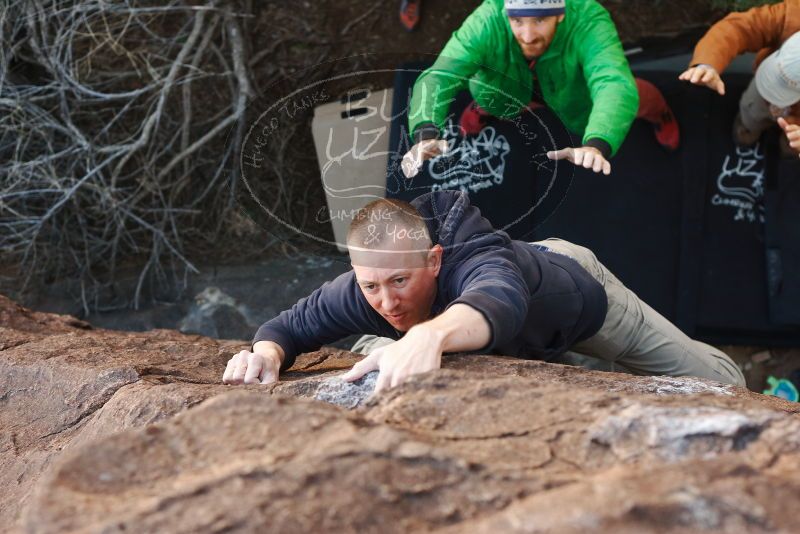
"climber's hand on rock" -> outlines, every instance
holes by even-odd
[[[446,153],[448,148],[448,141],[439,139],[427,139],[415,144],[404,156],[401,162],[401,168],[406,178],[411,178],[418,173],[422,166],[423,162],[436,156]]]
[[[256,349],[257,353],[244,350],[233,356],[228,362],[223,377],[223,384],[266,384],[277,382],[281,363],[281,355],[276,350],[262,350]]]
[[[716,69],[708,65],[700,64],[688,69],[678,76],[680,80],[687,81],[693,84],[705,86],[723,96],[725,95],[725,85]]]
[[[379,369],[379,375],[376,383],[375,392],[377,392],[400,385],[413,375],[440,368],[441,364],[442,347],[443,339],[442,335],[433,329],[422,324],[411,328],[400,340],[375,350],[356,365],[344,375],[342,379],[353,382],[369,372]]]
[[[791,148],[800,154],[800,125],[788,123],[783,117],[778,118],[778,124],[786,136]]]
[[[547,157],[552,160],[561,160],[565,159],[577,166],[592,170],[594,172],[609,175],[611,171],[611,165],[602,154],[600,150],[594,147],[584,146],[575,148],[567,148],[555,151],[547,151]]]

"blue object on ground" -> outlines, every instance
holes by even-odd
[[[789,379],[779,379],[770,375],[767,379],[768,384],[771,388],[763,390],[763,394],[776,396],[793,402],[797,402],[800,396],[796,387]]]

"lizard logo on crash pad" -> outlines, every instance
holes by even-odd
[[[749,148],[735,147],[734,155],[726,155],[716,182],[716,190],[711,197],[711,205],[733,210],[733,220],[754,223],[764,223],[764,208],[763,203],[765,175],[765,163],[764,154],[759,144]]]
[[[462,137],[456,124],[449,120],[445,129],[445,138],[449,144],[449,149],[446,154],[432,159],[429,168],[429,173],[434,182],[431,186],[431,191],[439,191],[445,189],[459,189],[469,194],[503,184],[506,160],[511,151],[510,143],[503,134],[498,135],[494,127],[490,126],[484,127],[476,137]]]

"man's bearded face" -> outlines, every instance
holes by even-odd
[[[552,42],[555,36],[558,23],[563,20],[564,15],[555,15],[544,17],[509,17],[509,21],[512,32],[516,40],[519,44],[526,59],[531,60],[544,54]]]

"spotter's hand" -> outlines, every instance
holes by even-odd
[[[596,174],[601,172],[606,175],[609,175],[611,171],[611,165],[602,154],[599,149],[592,147],[579,147],[575,148],[567,148],[555,151],[551,151],[547,152],[547,157],[552,160],[561,160],[565,159],[578,166],[593,170]]]
[[[715,91],[720,95],[725,96],[725,85],[716,69],[708,65],[697,65],[688,69],[679,75],[679,80],[688,81],[693,84],[705,86]]]
[[[778,118],[778,124],[786,136],[789,143],[790,147],[796,151],[800,158],[800,125],[788,123],[783,117]]]
[[[404,156],[401,163],[402,170],[406,178],[412,178],[418,173],[422,166],[423,162],[436,156],[447,153],[449,143],[445,140],[435,139],[429,139],[421,141],[413,146]]]

